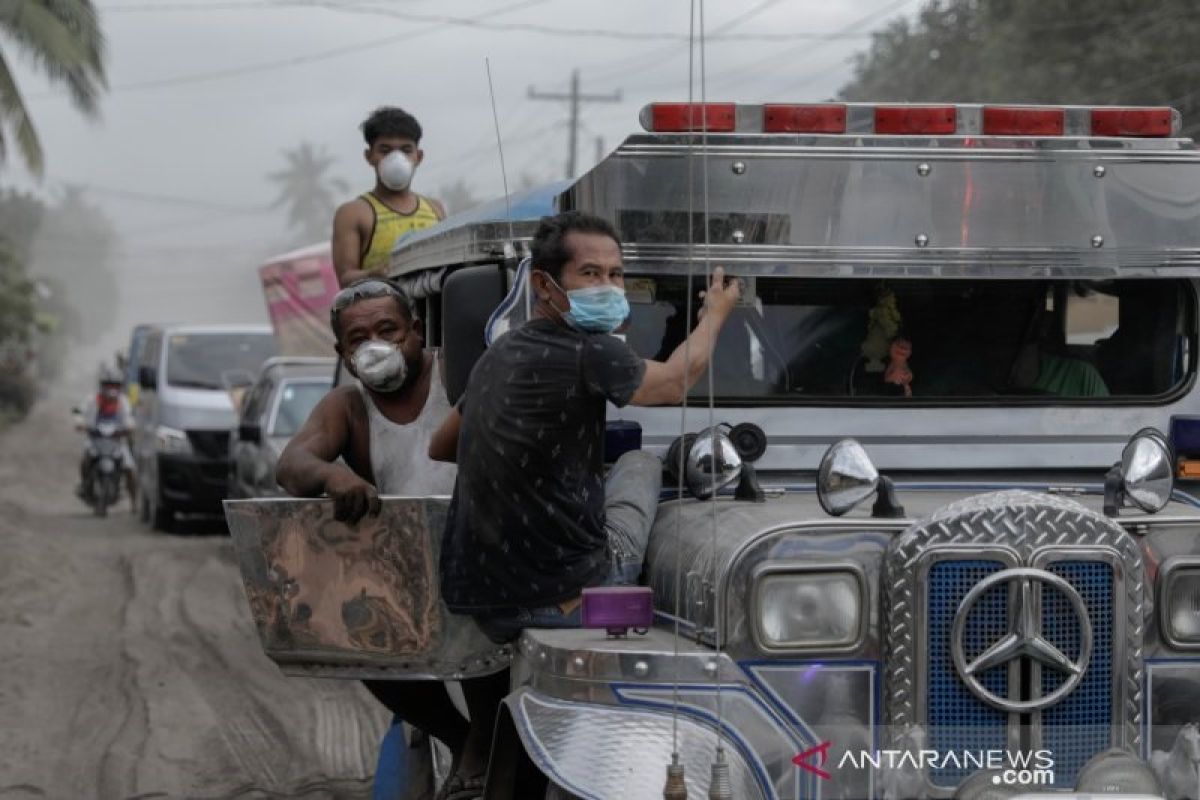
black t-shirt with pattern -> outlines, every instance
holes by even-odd
[[[583,588],[602,582],[610,566],[604,522],[603,442],[606,400],[623,407],[641,383],[646,364],[623,341],[607,334],[584,334],[544,319],[535,319],[498,339],[475,364],[459,407],[463,417],[457,454],[459,468],[441,556],[442,593],[451,610],[466,613],[483,613],[553,604],[578,596]]]

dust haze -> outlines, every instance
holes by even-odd
[[[334,161],[327,177],[349,183],[352,195],[371,187],[357,124],[378,104],[398,104],[413,112],[423,124],[425,159],[413,184],[418,191],[450,199],[451,212],[503,193],[483,57],[490,59],[511,186],[562,178],[567,160],[567,103],[532,100],[528,90],[565,93],[572,69],[579,68],[583,93],[621,93],[621,102],[582,104],[578,168],[583,171],[637,128],[637,110],[646,102],[687,96],[689,3],[623,0],[596,5],[546,0],[515,2],[404,0],[400,2],[253,0],[218,2],[98,0],[107,42],[110,91],[101,97],[100,119],[87,121],[27,63],[15,65],[47,154],[46,177],[34,181],[14,157],[0,167],[0,189],[17,188],[49,200],[68,187],[78,187],[112,222],[120,239],[114,261],[121,299],[114,326],[102,334],[105,345],[121,343],[130,324],[149,321],[216,322],[263,321],[266,315],[254,270],[264,256],[313,243],[289,224],[267,174],[283,167],[285,151],[307,143],[326,150]],[[800,101],[830,97],[850,74],[850,55],[868,45],[870,29],[917,9],[918,2],[773,0],[755,3],[709,0],[705,28],[715,35],[706,50],[709,97],[749,102],[782,98]],[[794,40],[720,39],[720,35],[808,36]],[[86,245],[72,250],[73,269],[87,269]]]

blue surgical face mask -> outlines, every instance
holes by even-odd
[[[630,315],[630,308],[623,290],[611,285],[597,286],[567,291],[554,282],[567,295],[570,305],[569,310],[559,312],[566,323],[571,327],[582,332],[595,333],[610,333],[620,326]]]

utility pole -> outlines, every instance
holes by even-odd
[[[586,102],[620,102],[622,98],[620,90],[606,95],[591,95],[581,94],[579,87],[579,70],[574,68],[571,75],[570,93],[539,92],[532,85],[528,89],[528,98],[537,100],[568,101],[570,109],[568,161],[566,178],[575,178],[578,152],[579,112],[580,104]]]

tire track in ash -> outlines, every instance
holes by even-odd
[[[116,562],[124,591],[120,611],[118,685],[121,702],[119,706],[121,718],[108,742],[104,745],[98,771],[97,785],[100,797],[122,797],[136,784],[134,766],[142,761],[149,730],[146,700],[138,686],[139,663],[132,653],[129,644],[133,631],[130,616],[136,593],[133,565],[128,556],[121,555]]]
[[[174,640],[185,641],[190,645],[176,661],[188,674],[219,720],[216,731],[228,752],[246,779],[262,782],[272,787],[280,785],[283,775],[287,774],[290,759],[285,755],[289,739],[287,728],[253,692],[245,690],[254,683],[242,676],[240,666],[230,662],[194,618],[187,602],[187,592],[195,583],[203,563],[188,573],[171,602],[171,609],[180,627]]]
[[[260,785],[275,790],[296,782],[292,775],[319,782],[370,776],[373,770],[373,743],[369,749],[363,745],[363,729],[369,727],[382,735],[382,728],[364,713],[364,705],[345,682],[282,678],[276,666],[261,655],[255,660],[241,664],[241,693],[215,689],[213,681],[204,681],[204,688],[212,693],[213,705],[243,701],[237,718],[226,720],[227,733],[245,751],[257,751],[244,766],[249,775],[260,779]],[[257,632],[249,618],[239,581],[218,558],[211,558],[188,577],[178,599],[179,619],[208,656],[205,662],[229,676],[238,673],[238,666],[230,657],[232,639],[244,639],[244,648],[258,650]],[[218,606],[226,616],[217,626],[207,625],[214,617],[197,617],[198,598],[207,598],[207,607]],[[266,704],[279,695],[284,701]],[[227,602],[214,602],[214,593]]]

